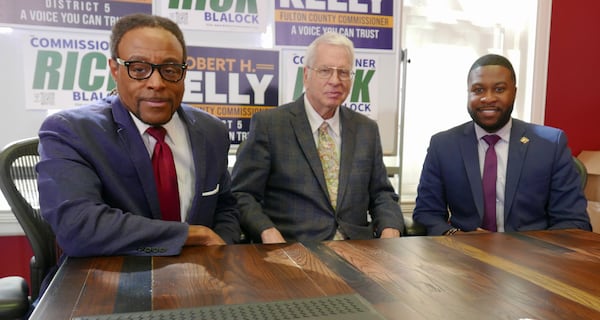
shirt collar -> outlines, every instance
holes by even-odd
[[[512,126],[512,118],[510,118],[506,125],[497,131],[493,133],[490,133],[486,131],[474,122],[474,125],[476,134],[478,141],[484,136],[486,135],[493,134],[500,136],[501,140],[506,141],[504,142],[509,142],[510,138],[510,133]]]
[[[166,139],[170,139],[173,143],[180,139],[173,137],[179,134],[180,130],[183,125],[181,120],[177,112],[175,112],[171,119],[168,123],[161,125],[166,129],[167,133]],[[141,136],[144,137],[147,129],[152,126],[143,122],[130,112],[129,112]]]
[[[332,131],[336,136],[340,136],[340,107],[338,107],[333,117],[326,120],[321,117],[314,109],[305,95],[304,96],[304,103],[305,109],[309,123],[311,127],[311,131],[313,134],[316,133],[323,122],[327,122],[329,125]]]

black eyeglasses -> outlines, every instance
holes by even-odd
[[[117,57],[116,59],[117,63],[127,68],[129,77],[135,80],[142,80],[150,78],[156,68],[159,72],[159,73],[164,80],[171,82],[179,82],[183,77],[188,64],[169,63],[159,64],[155,64],[143,61],[131,60],[133,61],[126,61]]]
[[[322,66],[324,67],[314,68],[309,67],[309,69],[316,71],[317,76],[320,78],[325,79],[329,79],[336,71],[340,80],[348,80],[352,78],[354,74],[355,73],[348,69],[333,67],[328,67]]]

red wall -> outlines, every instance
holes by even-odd
[[[14,275],[18,275],[23,277],[29,281],[30,276],[29,273],[29,261],[33,254],[29,243],[25,236],[2,236],[0,239],[0,248],[2,248],[2,263],[0,263],[0,277]]]
[[[552,0],[552,7],[546,104],[545,115],[545,125],[561,128],[566,132],[572,152],[576,155],[583,150],[600,150],[600,0]]]

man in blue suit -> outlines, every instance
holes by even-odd
[[[510,61],[499,55],[490,54],[481,57],[474,62],[468,74],[468,112],[473,120],[433,136],[423,166],[413,218],[417,222],[426,226],[429,235],[450,235],[459,232],[516,231],[577,228],[591,230],[585,199],[564,131],[558,129],[528,123],[511,118],[516,92],[516,76]],[[482,180],[484,159],[488,146],[483,137],[490,134],[498,135],[499,139],[495,146],[497,157],[497,175],[495,195],[495,216],[490,227],[483,227],[484,209],[484,194]]]
[[[67,256],[130,255],[178,255],[184,245],[216,245],[237,242],[240,234],[239,217],[235,199],[230,190],[230,178],[227,168],[229,141],[227,129],[220,120],[200,110],[182,104],[186,66],[186,46],[181,31],[175,23],[165,18],[141,14],[122,17],[112,29],[110,71],[116,82],[118,94],[84,107],[55,113],[45,120],[39,132],[41,162],[37,165],[41,212],[55,232],[58,243]],[[153,151],[157,140],[145,130],[151,127],[161,127],[167,130],[165,141],[172,153],[176,170],[175,188],[179,198],[175,221],[165,221],[152,163]]]

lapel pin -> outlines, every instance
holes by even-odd
[[[524,144],[528,143],[529,141],[530,140],[526,137],[522,137],[520,140],[521,143]]]

